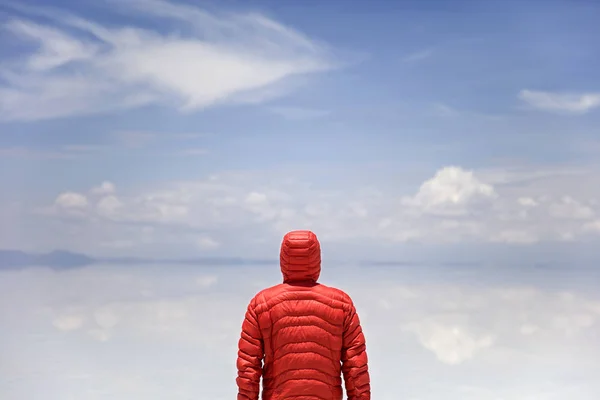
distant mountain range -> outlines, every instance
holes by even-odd
[[[18,269],[26,267],[43,266],[58,269],[67,269],[87,266],[94,264],[119,264],[123,265],[146,264],[182,264],[205,265],[217,266],[218,265],[260,265],[278,263],[278,260],[213,257],[180,259],[154,259],[130,257],[102,258],[96,258],[88,256],[84,254],[76,253],[63,250],[58,250],[47,253],[29,253],[17,250],[0,250],[0,269]]]
[[[33,253],[28,253],[16,250],[0,250],[0,269],[21,268],[31,266],[44,266],[56,268],[72,268],[90,265],[96,262],[96,260],[86,255],[59,250],[48,253],[37,254]]]
[[[451,268],[456,267],[469,267],[478,268],[488,266],[507,265],[541,269],[559,268],[566,266],[598,266],[600,261],[594,246],[585,246],[581,244],[573,248],[567,248],[555,243],[552,248],[524,248],[518,252],[514,251],[510,252],[505,248],[479,249],[479,253],[438,251],[427,254],[413,254],[409,261],[395,260],[355,260],[360,266],[382,268],[412,268],[420,266],[435,265]],[[142,265],[173,264],[205,266],[279,265],[279,259],[256,259],[240,257],[208,257],[172,258],[116,257],[95,257],[79,253],[63,250],[57,250],[47,253],[32,253],[16,250],[0,250],[0,270],[17,269],[40,266],[61,270],[83,267],[96,264],[127,265]]]

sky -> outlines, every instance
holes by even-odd
[[[599,4],[591,1],[330,1],[326,2],[107,0],[97,2],[65,0],[1,2],[0,9],[0,248],[39,252],[62,249],[100,257],[188,258],[215,257],[277,258],[282,234],[293,229],[312,229],[322,242],[325,277],[347,289],[364,311],[378,397],[398,399],[398,390],[409,399],[596,399],[600,390],[588,371],[598,370],[600,346],[593,341],[600,316],[596,249],[600,239],[600,91]],[[276,266],[211,268],[170,265],[148,267],[95,265],[67,271],[32,268],[0,272],[0,326],[11,326],[1,333],[0,393],[13,400],[40,398],[161,398],[232,398],[231,362],[243,310],[255,290],[281,279]],[[361,261],[381,263],[358,267]]]
[[[592,252],[599,233],[597,172],[600,147],[597,131],[600,102],[599,69],[600,51],[594,43],[600,7],[592,2],[460,2],[309,2],[301,3],[260,2],[170,3],[159,0],[139,0],[123,2],[1,2],[2,35],[0,39],[0,152],[1,216],[0,248],[31,251],[70,250],[94,255],[177,256],[268,256],[275,253],[282,234],[291,229],[313,228],[328,247],[331,258],[385,259],[418,258],[441,246],[456,254],[491,247],[512,252],[582,246]]]

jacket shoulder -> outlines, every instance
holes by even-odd
[[[349,294],[342,290],[338,288],[321,284],[320,287],[322,292],[337,301],[339,301],[347,305],[352,305],[352,300]]]
[[[256,293],[250,302],[250,306],[254,308],[266,303],[269,299],[280,293],[283,286],[282,284],[278,284],[273,286],[266,288]]]

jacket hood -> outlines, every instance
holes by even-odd
[[[287,233],[284,237],[281,245],[280,258],[280,265],[285,283],[293,282],[306,281],[316,282],[320,276],[321,268],[321,253],[320,244],[316,236],[313,232],[306,230],[298,230]]]

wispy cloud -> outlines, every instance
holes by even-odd
[[[35,149],[25,147],[21,146],[14,146],[12,147],[8,147],[0,148],[0,158],[7,158],[30,159],[60,159],[73,158],[72,155],[67,152],[63,152],[55,150]]]
[[[68,151],[76,153],[81,153],[94,152],[102,150],[106,150],[107,146],[101,145],[88,145],[72,144],[70,145],[66,145],[62,147],[65,151]]]
[[[519,94],[519,99],[536,109],[547,112],[573,114],[584,114],[596,108],[600,107],[600,93],[559,93],[528,90],[522,90]]]
[[[295,120],[299,120],[314,119],[324,117],[331,113],[327,110],[313,109],[309,108],[295,107],[288,107],[282,106],[280,107],[269,107],[269,111],[270,111],[287,119]]]
[[[437,116],[444,117],[455,117],[460,115],[460,112],[454,108],[442,103],[437,103],[433,105],[433,108],[434,112]]]
[[[117,131],[112,133],[117,146],[122,146],[133,149],[145,147],[153,143],[169,141],[173,142],[180,141],[192,141],[196,139],[205,138],[212,135],[209,133],[195,133],[191,132],[187,133],[160,132],[148,131]]]
[[[434,53],[433,49],[429,48],[430,49],[426,49],[412,53],[409,54],[403,58],[404,63],[405,62],[415,62],[423,60],[432,57]]]
[[[48,159],[63,160],[80,158],[94,154],[106,148],[102,146],[74,145],[66,145],[55,148],[35,148],[23,146],[16,146],[0,148],[0,158],[38,159]]]
[[[450,118],[459,117],[472,119],[491,120],[500,120],[506,117],[500,114],[491,114],[479,112],[471,110],[460,109],[440,102],[432,104],[430,114],[437,117],[446,118]]]
[[[62,160],[79,159],[99,155],[106,155],[111,152],[119,149],[142,150],[153,144],[163,144],[167,142],[175,146],[184,147],[183,151],[177,151],[176,155],[205,155],[209,150],[197,146],[197,140],[211,136],[211,133],[182,133],[139,131],[118,131],[112,133],[112,141],[108,144],[69,144],[47,147],[16,146],[0,147],[0,158],[42,159],[51,160]],[[171,155],[171,152],[162,152],[154,155]],[[196,147],[189,148],[190,144]]]
[[[113,133],[114,136],[118,144],[130,148],[140,148],[145,146],[154,141],[158,138],[158,134],[153,132],[135,131],[118,131]]]
[[[184,155],[191,156],[200,156],[208,154],[208,150],[204,148],[189,148],[182,151],[183,156]]]
[[[214,15],[194,6],[175,4],[160,0],[141,0],[132,2],[115,2],[114,11],[131,11],[156,20],[175,20],[179,30],[165,33],[131,24],[120,28],[106,27],[92,20],[53,10],[14,5],[26,18],[15,17],[3,25],[13,36],[10,41],[38,44],[35,48],[24,47],[17,57],[0,65],[0,76],[4,82],[0,89],[0,120],[32,120],[93,113],[158,104],[189,112],[224,103],[246,101],[261,102],[265,96],[281,95],[281,91],[267,90],[293,76],[323,71],[334,66],[329,49],[294,30],[258,14],[231,14]],[[50,24],[38,23],[39,18],[50,20]]]

